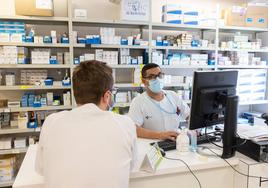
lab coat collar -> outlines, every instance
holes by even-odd
[[[104,111],[97,106],[96,104],[92,103],[88,103],[83,105],[77,107],[77,108],[74,109],[74,111],[81,111],[96,112],[106,112]]]

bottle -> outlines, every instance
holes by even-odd
[[[197,135],[196,130],[191,130],[193,131],[189,131],[190,141],[190,147],[192,152],[196,152],[197,150]]]
[[[190,141],[188,136],[187,134],[187,130],[185,129],[183,129],[179,135],[178,137],[177,135],[176,144],[177,151],[181,154],[188,153],[189,151],[189,145]]]

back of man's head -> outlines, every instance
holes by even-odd
[[[100,103],[101,99],[108,90],[112,90],[113,89],[113,85],[114,83],[112,73],[112,69],[108,66],[105,63],[93,60],[94,61],[86,61],[77,66],[74,71],[72,80],[73,84],[74,96],[77,104],[82,105],[89,103],[93,103],[97,105]]]

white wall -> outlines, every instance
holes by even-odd
[[[120,6],[109,2],[109,0],[72,0],[74,8],[79,8],[88,9],[88,18],[109,19],[120,19]],[[188,6],[192,6],[204,9],[216,10],[216,6],[218,3],[222,7],[227,7],[231,6],[235,4],[239,4],[246,3],[246,0],[152,0],[153,4],[152,11],[153,9],[153,13],[152,17],[154,22],[160,22],[161,14],[161,8],[163,4],[170,3],[180,3]],[[15,15],[14,0],[1,0],[0,15]],[[67,0],[54,0],[54,10],[55,16],[67,16]]]

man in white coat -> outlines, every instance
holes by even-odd
[[[190,109],[186,103],[173,91],[163,90],[164,85],[163,80],[164,74],[158,64],[151,63],[144,66],[142,70],[142,81],[145,87],[146,91],[132,100],[129,112],[129,115],[135,123],[137,127],[137,135],[142,138],[157,139],[166,140],[164,139],[176,140],[177,132],[180,122],[187,120],[190,114]]]
[[[77,103],[78,107],[70,111],[65,111],[53,114],[47,117],[42,129],[38,149],[36,161],[36,171],[45,177],[45,188],[127,188],[129,184],[129,174],[135,160],[136,140],[136,128],[134,122],[126,116],[117,115],[107,110],[113,106],[113,84],[112,69],[103,63],[96,61],[90,61],[88,62],[83,62],[75,68],[73,75],[73,86],[74,96]]]

